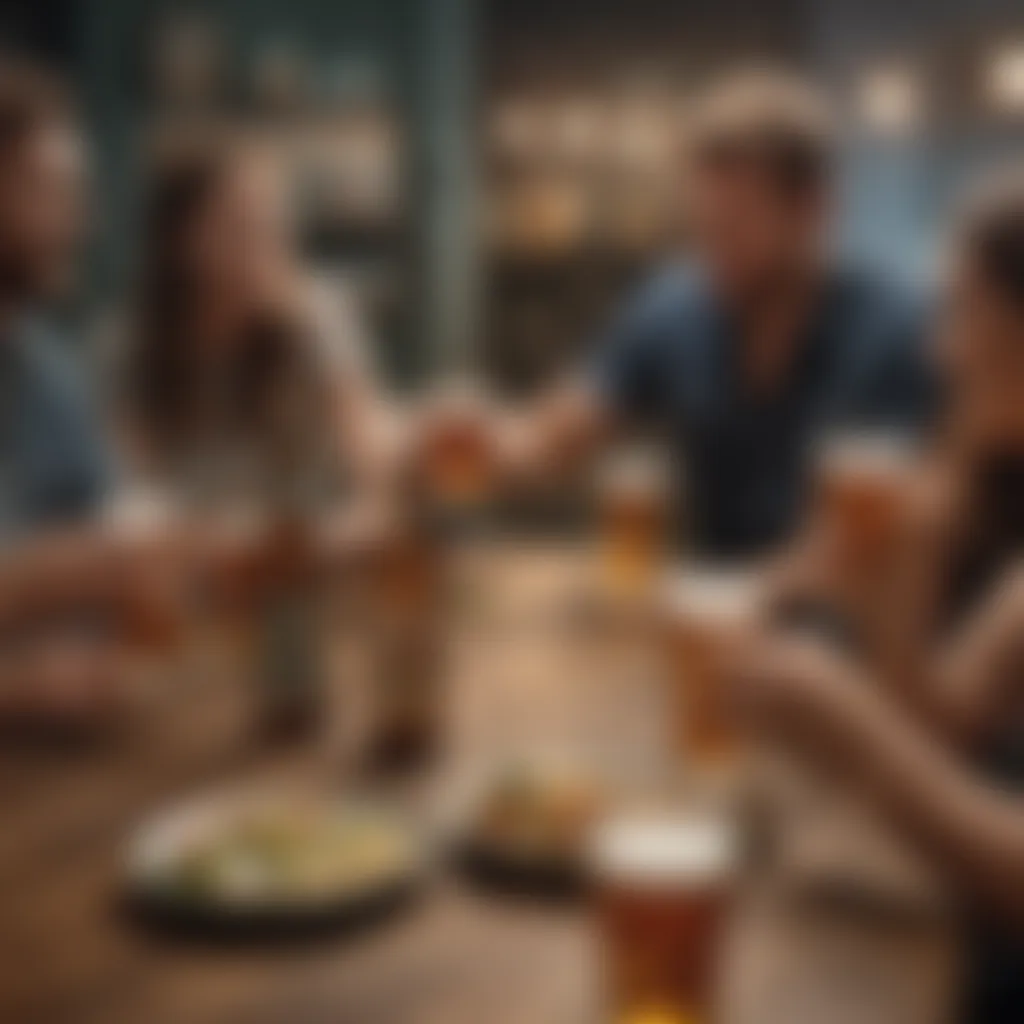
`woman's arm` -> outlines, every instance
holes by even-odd
[[[969,742],[983,738],[1011,712],[1024,688],[1024,569],[1017,565],[1010,569],[993,591],[934,657],[931,678],[934,703],[942,710],[949,728]]]
[[[1013,671],[1023,652],[1020,637],[1024,632],[1024,571],[1013,568],[972,615],[943,637],[939,631],[944,591],[948,586],[949,562],[955,527],[952,498],[937,491],[935,480],[923,475],[908,488],[906,520],[879,575],[838,555],[821,523],[813,521],[796,546],[770,573],[772,603],[783,611],[788,603],[819,602],[849,615],[862,644],[859,652],[893,699],[946,736],[969,745],[985,735],[991,725],[998,722],[1024,676]]]
[[[366,348],[365,333],[352,297],[336,290],[331,293],[314,289],[311,327],[315,348],[315,362],[323,376],[321,383],[326,387],[331,427],[338,455],[352,478],[356,490],[360,495],[378,494],[390,491],[396,484],[400,472],[405,425],[398,404],[385,395],[372,369]]]
[[[525,409],[510,414],[501,422],[497,437],[497,448],[504,475],[513,485],[542,486],[572,471],[591,456],[612,431],[612,417],[607,406],[583,381],[569,380],[556,385]]]
[[[863,787],[875,803],[969,894],[1012,923],[1024,926],[1024,803],[985,784],[933,735],[851,666],[810,641],[774,640],[759,646],[747,669],[736,673],[737,697],[756,724],[781,734],[810,755]]]
[[[983,740],[1018,695],[1024,678],[1020,672],[1024,626],[1024,570],[1012,565],[984,599],[961,621],[942,633],[942,607],[950,582],[951,553],[964,526],[957,512],[960,503],[951,487],[936,488],[934,480],[926,480],[924,489],[915,495],[914,511],[895,557],[893,571],[876,601],[877,670],[891,692],[911,710],[923,716],[946,735],[968,746]]]

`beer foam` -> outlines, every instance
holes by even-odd
[[[896,432],[858,432],[850,431],[825,437],[818,446],[818,462],[832,471],[879,474],[903,473],[912,461],[915,450],[910,438]]]
[[[619,451],[607,457],[601,464],[598,471],[598,479],[603,488],[618,493],[659,493],[665,489],[668,477],[668,468],[664,459],[657,453],[647,449],[636,449]]]
[[[755,580],[750,572],[739,570],[719,570],[698,568],[676,573],[665,583],[664,598],[669,609],[685,610],[715,617],[724,616],[728,617],[750,613],[756,603],[757,591]]]
[[[709,816],[677,819],[627,818],[612,821],[599,828],[594,836],[592,852],[593,864],[600,877],[613,882],[646,885],[701,885],[719,882],[731,875],[738,863],[736,828],[726,820]]]

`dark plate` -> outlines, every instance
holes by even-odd
[[[251,942],[275,941],[358,931],[390,919],[412,904],[423,889],[427,874],[426,845],[416,831],[389,814],[380,813],[382,826],[402,831],[410,847],[409,864],[387,874],[365,887],[339,890],[320,899],[236,901],[188,894],[168,883],[151,866],[154,858],[173,859],[177,849],[184,849],[187,832],[211,815],[230,815],[246,805],[243,801],[218,799],[190,805],[159,818],[142,829],[130,851],[123,904],[126,912],[135,920],[177,936]],[[325,805],[325,813],[347,814],[346,804]]]
[[[567,901],[579,899],[587,889],[587,878],[583,863],[561,858],[527,857],[470,839],[463,842],[455,848],[455,858],[465,875],[471,880],[489,890],[513,896],[538,898],[555,901]]]
[[[147,928],[153,928],[168,936],[183,939],[261,945],[358,934],[377,925],[382,925],[410,907],[423,890],[422,878],[409,877],[351,899],[323,903],[314,908],[267,907],[227,911],[222,906],[198,901],[192,902],[143,888],[129,889],[122,908],[129,918]]]

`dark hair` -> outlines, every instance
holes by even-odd
[[[998,296],[1024,315],[1024,165],[989,178],[971,197],[962,216],[959,238],[960,251]]]
[[[164,156],[155,167],[143,216],[143,247],[138,298],[132,321],[127,383],[132,414],[152,443],[173,449],[191,429],[198,381],[195,322],[200,282],[195,280],[187,251],[188,239],[197,219],[246,155],[239,147],[203,142]],[[256,426],[268,416],[273,393],[286,366],[292,362],[296,347],[290,342],[298,325],[287,315],[269,310],[247,327],[232,373],[229,414],[248,426]]]
[[[823,98],[815,88],[801,80],[779,72],[753,71],[733,75],[714,85],[698,103],[692,119],[689,152],[696,167],[737,166],[749,167],[762,174],[785,194],[797,196],[822,188],[831,179],[835,157],[834,133],[831,114]]]
[[[35,133],[45,127],[70,123],[74,117],[70,98],[58,78],[42,67],[22,60],[8,58],[0,60],[0,155],[6,155]]]

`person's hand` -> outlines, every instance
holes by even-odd
[[[816,639],[786,634],[764,633],[749,638],[736,653],[728,674],[731,698],[736,712],[755,729],[776,734],[799,743],[827,742],[834,732],[834,725],[842,720],[861,683],[849,665],[837,654]]]
[[[478,499],[491,489],[498,471],[500,426],[497,411],[480,390],[469,383],[442,388],[428,399],[417,417],[415,435],[410,441],[414,476],[432,497],[442,501],[459,503]]]

